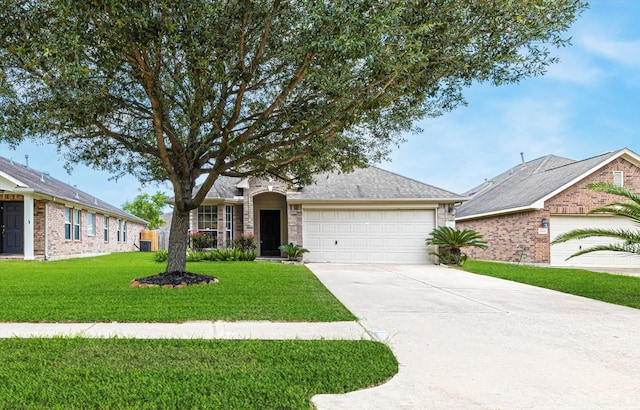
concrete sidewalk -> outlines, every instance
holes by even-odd
[[[182,339],[196,338],[203,339],[266,339],[270,340],[287,339],[344,339],[355,340],[370,339],[369,333],[357,322],[306,322],[302,323],[288,322],[248,321],[229,322],[217,321],[192,321],[183,323],[27,323],[0,323],[0,338],[21,337],[52,337],[59,336],[72,337],[76,336],[96,338],[113,337],[149,339],[167,338]]]
[[[640,310],[618,306],[526,285],[437,266],[309,264],[310,268],[330,290],[360,319],[360,323],[374,335],[386,339],[400,363],[399,373],[388,382],[375,388],[339,395],[317,395],[312,400],[319,410],[389,409],[640,409]]]

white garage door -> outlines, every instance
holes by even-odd
[[[559,266],[604,267],[640,267],[640,255],[635,255],[617,252],[599,251],[586,254],[566,260],[571,255],[580,250],[597,245],[604,245],[616,242],[613,238],[593,237],[580,240],[574,240],[551,246],[551,264]],[[612,229],[610,228],[640,229],[627,218],[608,216],[569,216],[551,215],[550,230],[552,240],[559,235],[574,229],[597,228]]]
[[[311,251],[305,255],[305,260],[313,262],[367,263],[429,263],[431,260],[424,241],[435,227],[435,210],[303,210],[303,246]]]

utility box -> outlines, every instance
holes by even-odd
[[[147,252],[154,251],[152,252],[158,251],[158,230],[144,230],[140,232],[140,240],[141,246],[140,244],[141,251],[145,251]],[[150,242],[150,248],[147,250],[143,250],[143,244],[144,240]]]
[[[151,241],[147,240],[140,240],[140,251],[143,252],[151,252]]]

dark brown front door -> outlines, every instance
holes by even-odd
[[[280,246],[281,229],[280,210],[260,210],[260,256],[280,256],[279,246]]]
[[[24,252],[23,241],[24,227],[23,223],[24,211],[24,206],[22,202],[0,202],[0,233],[1,237],[0,246],[0,253],[17,254],[21,254]]]

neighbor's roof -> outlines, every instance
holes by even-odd
[[[288,200],[294,202],[356,200],[431,200],[443,202],[461,202],[469,198],[372,166],[367,168],[357,169],[349,173],[323,173],[316,176],[316,183],[302,187],[296,191],[288,194]],[[243,195],[238,187],[242,179],[220,176],[207,195],[206,199],[229,199]]]
[[[624,155],[637,162],[640,158],[627,148],[613,152],[609,152],[590,158],[578,161],[566,158],[550,155],[520,164],[465,193],[472,198],[458,207],[456,214],[456,219],[462,219],[520,210],[542,208],[545,200],[560,192],[616,158]]]
[[[142,219],[137,217],[101,200],[94,196],[79,190],[72,186],[62,182],[52,177],[46,172],[36,170],[8,159],[0,157],[0,178],[4,178],[16,185],[9,190],[16,193],[33,191],[36,194],[43,195],[59,201],[81,205],[87,208],[102,211],[107,214],[120,217],[143,224],[148,223]]]

